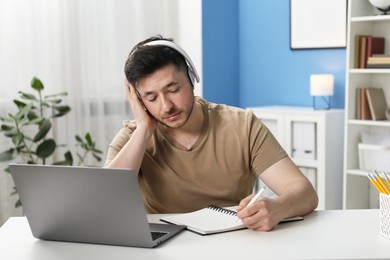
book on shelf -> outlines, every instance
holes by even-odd
[[[386,120],[387,118],[386,114],[387,106],[386,97],[385,99],[384,90],[381,88],[367,88],[366,91],[367,99],[371,114],[372,120]]]
[[[390,56],[386,55],[375,55],[373,56],[368,58],[367,63],[367,68],[390,68]]]
[[[358,64],[358,68],[365,68],[366,66],[367,47],[367,37],[369,36],[363,36],[359,38],[359,46],[358,51],[359,49]]]
[[[224,208],[213,205],[208,206],[210,207],[205,208],[195,211],[187,213],[173,215],[163,216],[160,220],[167,223],[187,226],[187,229],[201,235],[206,235],[219,233],[243,229],[247,228],[237,216],[236,210],[237,206],[230,207]],[[283,220],[279,223],[301,220],[304,218],[299,216]]]
[[[380,37],[368,36],[367,41],[367,45],[366,62],[369,57],[371,57],[376,54],[384,54],[385,48],[385,39],[384,37]]]
[[[357,113],[356,118],[360,120],[370,120],[372,119],[370,109],[368,103],[366,92],[366,90],[367,88],[362,87],[356,89],[357,100],[356,101],[357,107],[356,111]]]
[[[378,68],[376,69],[390,68],[390,63],[381,63],[375,64],[377,63],[370,63],[372,64],[367,64],[367,68]]]
[[[384,54],[385,46],[385,38],[383,37],[378,37],[367,35],[356,35],[355,38],[355,67],[358,68],[367,68],[367,63],[369,58],[375,55],[380,54]]]
[[[360,57],[362,42],[362,38],[364,37],[368,37],[365,35],[355,35],[355,44],[354,61],[354,68],[360,68]]]

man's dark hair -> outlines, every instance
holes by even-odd
[[[126,61],[124,71],[127,79],[130,84],[136,87],[138,81],[147,76],[153,73],[157,70],[167,65],[171,64],[175,65],[177,70],[187,72],[187,64],[184,57],[177,51],[171,48],[166,46],[156,45],[150,46],[145,44],[152,41],[163,40],[174,41],[171,39],[164,38],[160,35],[156,35],[158,36],[153,36],[139,43],[133,48],[128,57]]]

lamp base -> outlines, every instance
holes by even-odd
[[[331,107],[331,96],[313,96],[313,109],[316,110],[329,110]],[[317,98],[321,99],[320,100],[320,102],[316,101]]]

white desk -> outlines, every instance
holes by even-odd
[[[329,211],[317,211],[305,217],[304,221],[281,224],[270,232],[256,232],[249,230],[244,230],[207,236],[201,236],[188,231],[183,232],[155,249],[148,249],[99,245],[59,242],[44,241],[33,238],[26,219],[22,217],[12,217],[0,229],[0,259],[9,260],[24,259],[22,260],[92,259],[96,260],[103,259],[167,259],[171,260],[178,259],[313,259],[390,259],[390,240],[380,235],[379,228],[379,210],[331,210]],[[155,222],[162,215],[150,215],[149,219]]]

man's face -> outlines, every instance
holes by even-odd
[[[176,70],[174,65],[170,64],[156,71],[138,82],[137,89],[141,96],[145,106],[151,115],[158,121],[164,125],[171,128],[179,128],[184,126],[191,114],[194,103],[194,97],[193,88],[189,81],[186,72]]]

